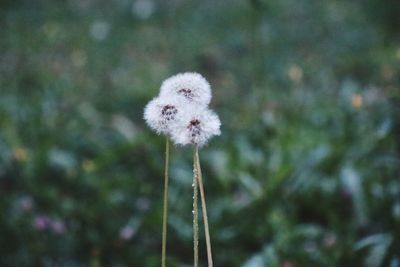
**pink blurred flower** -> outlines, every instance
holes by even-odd
[[[46,215],[39,215],[34,218],[33,226],[36,230],[40,231],[44,231],[45,230],[49,227],[50,221],[49,217]]]
[[[294,264],[292,262],[288,261],[284,261],[281,266],[282,267],[294,267]]]
[[[66,229],[65,223],[63,221],[56,219],[51,221],[50,224],[51,231],[55,234],[61,234],[65,233]]]

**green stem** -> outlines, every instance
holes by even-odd
[[[196,146],[195,153],[195,161],[197,166],[196,168],[198,172],[198,178],[200,191],[202,207],[203,218],[204,222],[204,226],[206,242],[207,251],[208,267],[212,267],[213,265],[212,254],[210,236],[209,232],[209,228],[207,212],[206,204],[205,195],[203,184],[202,174],[201,170],[199,157],[198,153],[198,149]]]
[[[199,237],[198,213],[198,175],[199,173],[197,168],[196,159],[196,149],[194,155],[193,174],[194,172],[193,181],[193,230],[194,250],[194,267],[198,267],[199,257],[199,251],[198,247],[199,241],[198,235]]]
[[[169,140],[167,136],[166,140],[165,159],[164,186],[163,207],[163,215],[162,236],[162,252],[161,265],[162,267],[166,267],[166,251],[167,231],[167,227],[168,205],[168,185],[169,175],[168,177],[169,169]]]

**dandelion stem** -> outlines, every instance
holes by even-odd
[[[199,172],[197,168],[196,160],[197,154],[195,149],[194,158],[193,171],[194,175],[193,176],[193,230],[194,250],[194,267],[198,267],[199,257],[199,250],[198,246],[199,242],[199,237],[198,212],[198,178]]]
[[[205,195],[202,176],[198,151],[198,147],[196,147],[195,150],[195,163],[197,166],[196,168],[198,172],[198,177],[200,193],[201,197],[202,209],[204,225],[205,235],[206,241],[207,253],[208,267],[212,267],[213,265],[212,254],[210,238],[207,211],[206,204]]]
[[[167,227],[168,205],[168,185],[169,175],[168,177],[169,171],[169,140],[167,136],[166,140],[165,155],[164,182],[164,186],[163,207],[163,215],[162,236],[162,252],[161,265],[162,267],[166,267],[166,251],[167,231]]]

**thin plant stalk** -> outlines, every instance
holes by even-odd
[[[162,236],[162,250],[161,265],[162,267],[166,267],[166,250],[167,232],[168,210],[168,194],[169,172],[169,148],[170,146],[168,136],[166,139],[165,155],[164,182],[163,208],[163,215]]]
[[[194,257],[194,267],[198,267],[199,259],[199,247],[198,249],[199,241],[199,235],[198,214],[198,177],[199,173],[195,159],[196,159],[196,153],[195,151],[194,155],[193,174],[194,172],[193,179],[193,227]]]
[[[205,195],[202,176],[198,151],[198,147],[196,145],[195,152],[195,163],[198,174],[198,179],[201,198],[202,208],[203,217],[205,234],[206,242],[207,253],[208,267],[213,267],[211,244],[210,237],[208,220],[206,204]]]

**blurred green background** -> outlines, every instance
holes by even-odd
[[[195,71],[202,73],[213,85],[212,107],[219,113],[222,123],[222,136],[213,139],[201,152],[208,206],[215,265],[221,267],[365,266],[369,267],[400,266],[400,0],[279,0],[158,1],[154,0],[1,0],[0,5],[0,266],[91,267],[114,266],[154,267],[160,265],[164,139],[149,130],[142,119],[143,108],[157,93],[162,80],[178,72]],[[190,148],[172,150],[168,252],[168,266],[192,267],[192,152]],[[201,264],[206,266],[205,243],[201,228]]]

